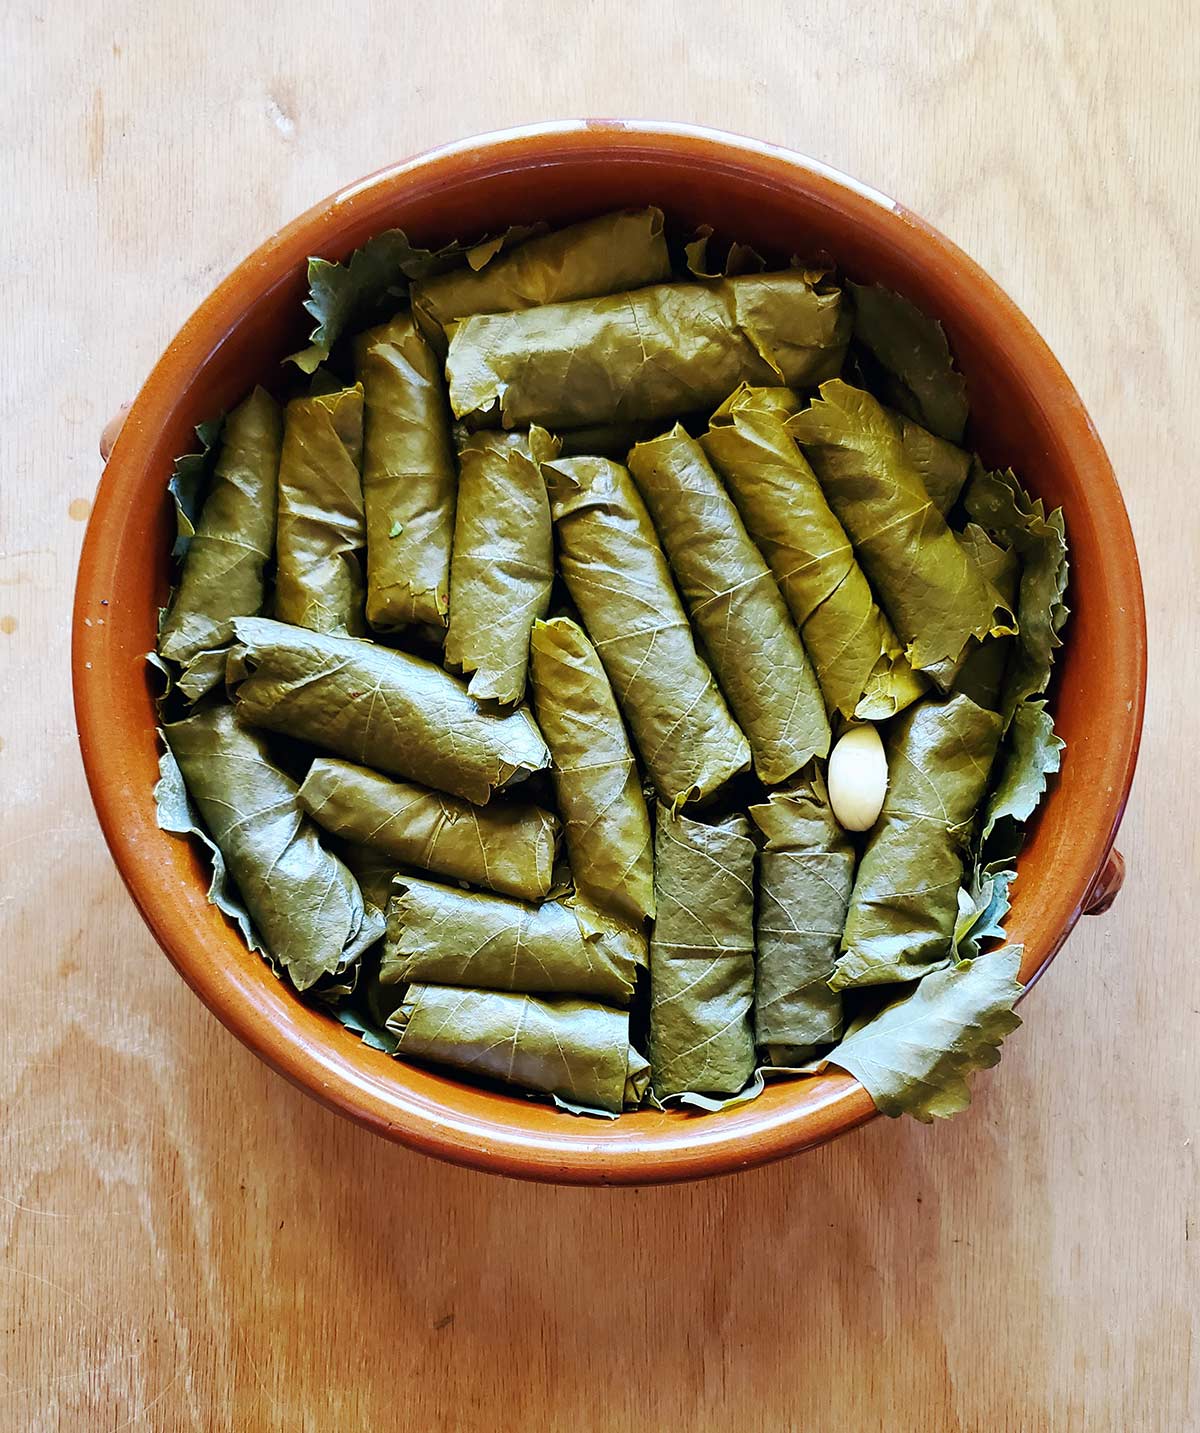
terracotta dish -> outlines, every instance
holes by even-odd
[[[991,465],[1010,464],[1048,505],[1063,505],[1072,549],[1071,618],[1050,698],[1068,749],[1062,775],[1043,804],[1020,862],[1009,932],[1025,949],[1022,978],[1031,984],[1050,962],[1082,912],[1108,908],[1123,870],[1111,847],[1131,785],[1142,722],[1146,664],[1143,596],[1132,533],[1109,461],[1078,395],[1042,339],[995,283],[950,242],[899,204],[798,154],[711,131],[671,125],[591,121],[543,125],[454,144],[352,184],[289,224],[248,258],[207,298],[168,347],[134,402],[101,479],[77,575],[72,656],[79,742],[96,809],[117,866],[145,919],[179,972],[225,1025],[280,1073],[328,1105],[387,1137],[450,1161],[516,1176],[573,1183],[646,1183],[716,1175],[795,1153],[861,1125],[876,1112],[863,1087],[839,1072],[774,1085],[758,1100],[713,1117],[642,1111],[609,1123],[564,1115],[545,1105],[389,1059],[294,997],[206,899],[208,867],[195,845],[158,830],[151,793],[157,771],[154,709],[143,654],[154,645],[157,608],[167,595],[170,516],[165,485],[175,455],[189,449],[194,424],[231,404],[306,338],[306,260],[311,254],[340,259],[381,229],[401,225],[420,243],[474,236],[525,220],[564,222],[625,205],[657,204],[683,223],[715,222],[723,232],[780,255],[829,253],[852,278],[888,284],[943,321],[970,389],[973,443]]]

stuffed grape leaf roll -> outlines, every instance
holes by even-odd
[[[448,404],[439,360],[418,329],[411,314],[405,312],[359,336],[356,346],[357,371],[364,394],[365,424],[362,483],[367,543],[367,619],[374,628],[387,630],[417,623],[445,627],[449,601],[450,561],[456,502],[456,470],[451,442]]]
[[[558,443],[537,426],[526,433],[481,432],[467,438],[459,451],[460,475],[450,582],[451,606],[445,653],[447,666],[470,675],[468,690],[475,699],[511,706],[525,695],[531,629],[547,611],[554,572],[553,537],[549,501],[539,464],[557,456]]]
[[[968,452],[900,414],[896,414],[903,448],[909,461],[920,475],[930,498],[945,518],[954,506],[969,477],[972,460]]]
[[[627,468],[603,458],[577,458],[544,465],[557,537],[560,572],[601,659],[646,768],[661,798],[673,807],[712,794],[750,764],[750,750],[697,648],[650,517]]]
[[[810,1058],[819,1048],[837,1041],[842,1029],[842,996],[827,985],[837,962],[856,861],[854,846],[832,812],[823,778],[816,770],[786,790],[772,792],[766,802],[751,807],[749,814],[766,840],[758,856],[757,947],[754,1018],[756,1042],[774,1065],[796,1065]]]
[[[663,805],[658,806],[655,852],[656,920],[650,946],[650,1053],[652,1089],[659,1100],[692,1093],[732,1096],[742,1090],[755,1070],[755,1050],[751,1019],[754,988],[754,845],[745,816],[733,816],[713,825],[674,815]]]
[[[471,316],[455,327],[446,361],[453,413],[485,426],[521,427],[536,422],[552,430],[674,416],[718,405],[740,382],[812,386],[840,372],[850,324],[839,290],[820,273],[797,269],[707,281],[665,284],[566,304],[549,304],[515,313]]]
[[[628,1012],[569,997],[539,999],[523,994],[414,983],[386,1027],[398,1037],[398,1055],[426,1059],[551,1096],[573,1110],[613,1113],[641,1104],[648,1082],[648,1063],[630,1043]]]
[[[549,764],[549,754],[529,712],[522,707],[502,716],[486,712],[475,703],[459,680],[424,659],[359,639],[318,634],[262,617],[235,620],[236,647],[230,653],[229,678],[241,720],[313,743],[358,764],[446,791],[483,806],[495,790],[502,790]]]
[[[215,654],[228,647],[232,635],[231,618],[260,614],[265,598],[264,570],[274,552],[278,474],[282,428],[279,406],[260,386],[226,418],[214,471],[196,528],[185,553],[179,582],[159,632],[159,655],[184,667],[178,684],[188,698],[195,701],[223,678],[224,659],[212,660],[200,654]]]
[[[816,477],[785,424],[802,406],[790,389],[755,389],[742,387],[717,410],[702,441],[705,452],[723,476],[748,531],[769,564],[811,658],[829,712],[871,720],[887,719],[919,697],[926,685],[903,658],[903,646],[875,600],[845,532],[829,505]]]
[[[427,336],[445,352],[445,328],[451,321],[475,314],[508,312],[635,289],[669,279],[671,268],[660,209],[649,208],[607,214],[534,237],[504,251],[486,245],[468,255],[468,265],[411,285],[412,309]]]
[[[654,913],[652,836],[648,811],[624,725],[607,675],[592,644],[577,623],[563,616],[534,625],[531,641],[531,684],[535,715],[551,755],[557,804],[563,818],[565,841],[576,890],[584,901],[636,926]]]
[[[822,694],[803,643],[767,564],[751,540],[735,506],[696,441],[678,424],[671,432],[633,448],[628,466],[650,513],[715,676],[750,745],[756,774],[767,784],[775,784],[795,774],[814,756],[829,753],[830,731]]]
[[[638,970],[647,964],[647,936],[576,901],[548,901],[536,905],[434,883],[405,875],[397,877],[388,909],[388,929],[380,975],[382,984],[436,983],[539,994],[559,993],[595,997],[619,1006],[629,1004]]]
[[[974,818],[986,791],[1002,728],[1001,716],[978,706],[963,694],[944,702],[925,701],[907,710],[892,729],[887,744],[889,783],[882,812],[867,841],[851,894],[838,965],[831,982],[833,989],[901,982],[921,977],[950,957],[964,863]]]
[[[299,790],[300,803],[321,827],[343,839],[369,848],[390,860],[389,875],[403,865],[528,901],[543,900],[550,891],[559,826],[556,816],[537,806],[493,801],[483,808],[423,786],[392,780],[375,771],[340,760],[320,757],[313,762]]]
[[[906,646],[906,655],[913,667],[930,672],[939,684],[948,686],[969,640],[1016,632],[1015,618],[948,527],[905,452],[896,420],[869,394],[836,380],[825,384],[811,406],[788,420],[788,428],[801,444],[882,605]]]
[[[255,930],[272,961],[286,972],[296,990],[307,991],[326,978],[343,974],[383,932],[382,915],[366,903],[354,878],[342,862],[323,848],[299,801],[297,784],[272,759],[262,734],[241,726],[230,706],[218,704],[164,728],[164,738],[191,797],[240,894]],[[189,829],[177,819],[164,818],[168,772],[158,790],[160,822],[172,830]]]
[[[278,479],[277,562],[274,610],[278,620],[319,632],[361,634],[364,630],[361,552],[367,541],[360,470],[363,428],[363,389],[359,385],[293,400],[287,407]]]

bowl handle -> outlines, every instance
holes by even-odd
[[[104,425],[99,441],[99,450],[102,459],[106,464],[130,409],[132,405],[127,402],[121,406],[117,413]]]
[[[1120,852],[1114,848],[1110,853],[1084,904],[1083,913],[1089,915],[1099,915],[1108,911],[1123,885],[1125,874],[1125,862]]]

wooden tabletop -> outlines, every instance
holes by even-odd
[[[0,527],[0,1426],[6,1429],[843,1430],[1174,1430],[1200,1426],[1199,1296],[1200,868],[1196,813],[1200,512],[1200,237],[1198,43],[1185,5],[1074,0],[896,3],[588,0],[358,4],[24,0],[6,7],[0,318],[6,361]],[[1141,550],[1151,625],[1151,688],[1139,776],[1120,839],[1129,879],[1110,915],[1084,920],[1024,1009],[1025,1021],[965,1115],[938,1129],[880,1120],[829,1149],[700,1187],[614,1192],[528,1187],[450,1168],[384,1143],[330,1114],[271,1074],[208,1015],[160,955],[114,872],[89,805],[72,728],[67,651],[73,573],[99,469],[97,435],[193,306],[235,262],[284,221],[345,181],[436,142],[520,121],[580,114],[652,116],[705,122],[800,148],[899,198],[973,253],[1031,316],[1074,378],[1116,463]]]

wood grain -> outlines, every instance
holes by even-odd
[[[659,1429],[1174,1430],[1200,1426],[1196,1320],[1200,1267],[1196,747],[1200,419],[1199,50],[1189,6],[1072,0],[649,4],[582,0],[357,4],[20,0],[5,7],[0,312],[5,358],[0,486],[0,1427],[16,1429]],[[978,1082],[974,1110],[942,1129],[883,1121],[815,1155],[706,1186],[616,1193],[525,1187],[436,1165],[350,1128],[273,1077],[206,1014],[158,953],[115,875],[92,816],[74,743],[66,659],[72,575],[99,466],[96,437],[189,310],[225,271],[280,223],[344,181],[440,140],[524,120],[581,113],[672,116],[759,135],[811,152],[906,201],[978,257],[1032,316],[1079,385],[1120,472],[1144,563],[1152,641],[1152,683],[1139,779],[1121,837],[1129,879],[1110,915],[1083,923],[1035,994],[998,1070]]]

